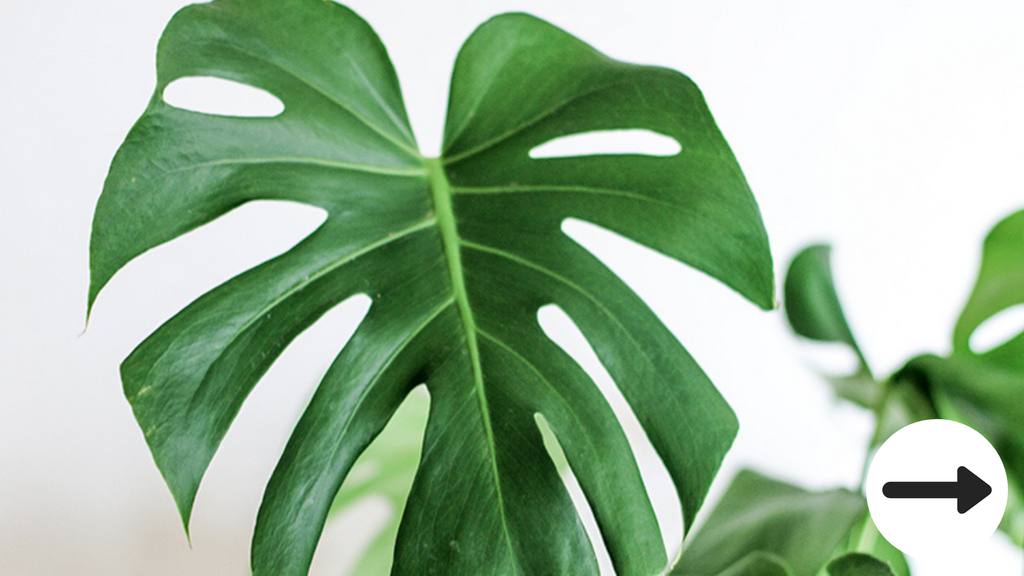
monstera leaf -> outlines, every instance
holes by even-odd
[[[953,330],[952,351],[948,356],[925,354],[913,358],[882,383],[875,403],[864,403],[874,408],[879,419],[872,445],[877,446],[897,430],[919,420],[942,418],[960,421],[976,429],[992,443],[1006,467],[1010,486],[1010,499],[1001,527],[1019,547],[1024,545],[1024,404],[1020,400],[1024,390],[1024,331],[989,350],[978,352],[971,347],[972,336],[989,320],[1008,309],[1024,304],[1024,210],[1007,216],[991,230],[984,242],[981,267],[974,288]],[[785,281],[787,316],[795,332],[809,338],[844,343],[857,350],[844,318],[832,284],[827,247],[811,246],[801,252],[791,264]],[[890,559],[897,556],[887,551],[873,550],[877,555]],[[893,561],[893,569],[900,575],[903,568]]]
[[[360,292],[372,298],[370,311],[323,378],[295,429],[265,491],[252,542],[253,574],[279,576],[305,574],[333,499],[355,461],[414,387],[425,382],[431,400],[422,453],[397,538],[392,574],[597,574],[597,563],[585,531],[542,441],[535,414],[548,421],[586,495],[618,574],[654,574],[667,564],[661,536],[626,438],[606,400],[578,365],[545,335],[536,320],[539,307],[555,303],[577,323],[625,397],[675,481],[686,521],[692,520],[737,430],[735,416],[699,367],[639,298],[598,260],[560,231],[567,217],[594,222],[705,272],[766,309],[773,305],[773,281],[766,233],[746,181],[693,82],[675,71],[616,62],[544,21],[522,14],[500,15],[481,26],[463,46],[455,64],[441,158],[423,158],[416,148],[392,66],[372,28],[347,8],[322,0],[220,0],[185,8],[172,19],[159,43],[157,91],[115,158],[96,210],[92,238],[90,304],[112,275],[134,257],[255,199],[291,200],[325,209],[327,221],[291,250],[226,282],[196,300],[149,336],[121,365],[124,390],[186,525],[201,476],[246,397],[286,344],[333,306]],[[162,92],[176,78],[212,75],[272,92],[286,107],[276,118],[239,118],[196,113],[167,105]],[[682,151],[666,158],[634,154],[534,159],[529,151],[562,135],[617,129],[649,130],[678,141]]]
[[[931,391],[942,417],[964,422],[982,433],[998,451],[1007,471],[1012,493],[1002,527],[1019,546],[1024,546],[1024,508],[1019,500],[1024,487],[1024,404],[1020,401],[1024,393],[1024,332],[989,350],[977,354],[970,346],[971,337],[986,321],[1007,309],[1024,303],[1024,210],[1004,218],[989,232],[983,245],[981,266],[973,291],[958,320],[953,333],[953,352],[947,357],[924,355],[910,360],[899,374],[919,381]]]
[[[815,576],[846,537],[866,508],[864,497],[843,489],[813,492],[744,469],[736,477],[701,529],[688,542],[671,574],[681,576],[723,576],[727,574],[791,574],[795,576]]]
[[[927,392],[916,381],[896,378],[881,382],[875,379],[849,327],[835,288],[831,268],[831,247],[827,245],[810,245],[800,251],[789,264],[784,283],[785,309],[787,320],[795,333],[811,340],[847,346],[857,356],[858,366],[854,373],[845,375],[823,374],[837,396],[875,410],[879,421],[871,446],[878,446],[894,432],[913,422],[936,417],[934,406]]]
[[[865,358],[848,325],[834,285],[830,261],[831,247],[827,245],[811,245],[800,251],[791,262],[784,281],[785,314],[790,325],[797,334],[810,340],[846,345],[856,356],[859,365],[854,373],[843,375],[825,375],[837,396],[847,399],[866,407],[872,407],[878,402],[879,386],[874,379]]]

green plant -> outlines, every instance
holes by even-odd
[[[744,469],[734,479],[705,522],[687,538],[685,548],[670,572],[671,576],[909,576],[909,570],[901,553],[880,537],[869,520],[863,495],[843,489],[813,492]],[[347,483],[338,494],[334,511],[342,511],[362,497],[372,493],[383,495],[399,510],[405,494],[392,488],[411,482],[416,466],[416,456],[401,448],[408,444],[408,436],[400,433],[415,426],[417,417],[413,410],[397,415],[356,466],[370,470],[364,480],[354,485]],[[365,550],[352,573],[361,576],[382,576],[387,574],[397,526],[390,523]]]
[[[131,259],[257,198],[287,200],[321,207],[328,219],[296,247],[206,293],[167,322],[136,348],[120,367],[125,393],[186,526],[202,475],[246,396],[286,345],[325,312],[356,293],[372,297],[370,311],[317,388],[266,488],[252,540],[252,572],[276,576],[305,574],[333,500],[351,467],[415,387],[424,382],[431,396],[424,446],[397,534],[393,574],[596,574],[592,548],[542,440],[534,414],[543,414],[584,490],[618,574],[652,574],[668,564],[657,524],[627,441],[606,401],[584,372],[540,330],[535,314],[542,305],[557,304],[576,322],[626,398],[672,477],[689,525],[738,429],[735,416],[702,371],[641,300],[594,257],[562,233],[560,224],[570,216],[604,226],[709,274],[766,310],[774,301],[771,259],[759,211],[737,164],[692,81],[675,71],[614,61],[544,21],[522,14],[500,15],[481,26],[464,45],[455,64],[441,158],[424,158],[417,150],[392,67],[380,41],[366,23],[346,8],[324,0],[221,0],[185,8],[172,19],[159,42],[156,91],[112,163],[94,218],[89,307],[113,275]],[[235,118],[190,112],[166,104],[162,92],[173,80],[208,75],[249,84],[278,96],[286,108],[274,118]],[[571,133],[640,128],[676,139],[682,152],[666,158],[627,154],[538,160],[528,155],[535,147]]]
[[[1024,385],[1024,331],[988,350],[976,351],[971,345],[971,337],[984,323],[1009,308],[1024,303],[1024,210],[1008,216],[993,228],[984,242],[980,272],[970,297],[960,315],[952,334],[952,353],[943,357],[928,353],[911,359],[884,380],[875,378],[848,325],[832,279],[829,246],[810,245],[793,258],[784,283],[785,309],[790,325],[797,334],[816,341],[842,344],[855,353],[859,367],[850,375],[827,375],[836,395],[874,412],[877,427],[868,450],[873,450],[897,430],[920,419],[941,418],[960,421],[978,430],[993,444],[1006,466],[1010,489],[1009,504],[1000,528],[1019,546],[1024,546],[1024,511],[1020,497],[1024,481],[1024,404],[1020,400]]]

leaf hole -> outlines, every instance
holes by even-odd
[[[261,117],[268,118],[277,116],[283,112],[285,107],[282,101],[274,95],[262,89],[242,83],[215,77],[184,77],[173,81],[163,91],[163,100],[174,107],[190,111],[214,115],[238,117]]]
[[[681,151],[681,144],[673,138],[646,129],[628,129],[624,130],[615,130],[595,131],[563,136],[550,140],[531,149],[529,153],[530,158],[541,159],[587,156],[591,155],[634,154],[663,157],[674,156]]]
[[[545,447],[551,459],[555,465],[572,500],[575,508],[590,541],[599,565],[600,574],[612,576],[615,574],[610,555],[603,541],[597,521],[582,489],[567,461],[565,454],[556,436],[541,413],[536,413],[535,420],[543,438]]]
[[[632,409],[575,322],[558,305],[547,305],[538,310],[538,321],[542,329],[549,338],[575,360],[597,385],[613,410],[628,440],[652,505],[667,549],[677,547],[683,536],[683,525],[679,498],[669,474]],[[614,574],[609,564],[607,573]]]
[[[970,336],[969,343],[970,349],[977,354],[982,354],[998,347],[1012,339],[1024,331],[1024,304],[1018,304],[1003,310],[988,318],[977,327]]]
[[[356,574],[356,569],[376,573],[387,573],[392,558],[402,514],[419,465],[430,403],[430,397],[425,385],[421,384],[411,391],[382,431],[359,457],[335,497],[328,519],[327,526],[314,558],[314,568],[309,574]],[[359,517],[363,509],[372,515],[368,524],[360,524]],[[358,531],[361,537],[356,546],[351,543],[351,531]],[[342,560],[346,563],[346,569],[338,570]],[[369,502],[376,509],[366,509]],[[345,551],[344,559],[337,551]]]

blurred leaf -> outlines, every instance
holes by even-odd
[[[866,509],[863,497],[842,488],[823,492],[811,492],[745,469],[739,473],[697,534],[690,538],[671,574],[678,575],[710,576],[720,574],[753,552],[765,552],[787,563],[794,576],[815,576]]]
[[[926,382],[913,377],[910,372],[898,372],[883,384],[882,391],[883,396],[879,403],[876,427],[871,443],[872,448],[879,446],[893,434],[902,428],[915,422],[936,418],[938,416]]]
[[[753,552],[735,564],[718,575],[719,576],[793,576],[793,572],[789,568],[786,562],[781,558],[772,554],[764,552]]]
[[[1012,491],[1024,486],[1024,373],[1015,369],[1005,369],[978,357],[955,354],[949,357],[926,355],[913,358],[898,374],[925,383],[935,401],[939,417],[964,423],[978,431],[994,446],[1005,466]],[[1019,508],[1014,509],[1010,500],[1002,528],[1011,530],[1011,517],[1021,512]]]
[[[362,499],[374,495],[384,497],[390,505],[390,515],[386,525],[362,553],[351,573],[360,576],[387,576],[390,572],[395,543],[403,510],[419,463],[424,428],[427,421],[430,397],[422,390],[411,393],[382,432],[356,462],[348,478],[339,491],[332,505],[330,515],[335,516]]]
[[[500,15],[479,26],[459,51],[452,77],[441,158],[424,158],[417,149],[392,63],[375,31],[351,10],[323,0],[218,0],[181,9],[168,24],[158,47],[156,90],[113,161],[94,215],[88,303],[128,261],[254,200],[275,199],[314,205],[328,213],[323,224],[295,247],[207,292],[147,337],[120,367],[125,393],[186,526],[205,470],[251,390],[291,341],[334,306],[359,293],[373,299],[369,312],[329,369],[296,426],[264,493],[253,536],[251,567],[256,576],[300,576],[306,573],[335,495],[352,467],[415,386],[425,383],[432,397],[420,462],[402,517],[394,558],[394,574],[420,576],[425,565],[441,574],[597,574],[593,547],[543,442],[534,414],[543,413],[580,482],[615,568],[621,576],[651,574],[668,564],[660,531],[626,436],[604,396],[579,365],[544,334],[536,319],[541,306],[556,304],[577,324],[625,397],[672,477],[687,525],[692,521],[738,429],[735,414],[696,363],[639,297],[594,256],[562,232],[561,223],[573,217],[607,228],[714,277],[765,309],[775,302],[771,257],[759,209],[697,86],[678,71],[615,61],[549,23],[524,14]],[[275,117],[227,117],[175,108],[164,101],[163,90],[176,79],[208,75],[269,91],[285,105]],[[639,128],[676,140],[682,151],[666,158],[631,153],[534,160],[529,151],[562,135]]]
[[[956,324],[953,336],[954,355],[975,356],[969,345],[971,336],[980,325],[1000,312],[1018,304],[1024,303],[1024,211],[1019,211],[1002,220],[989,233],[984,241],[981,266],[973,291]],[[1024,332],[978,357],[997,366],[1024,371]]]
[[[824,245],[812,245],[805,248],[794,257],[789,266],[784,283],[784,306],[788,323],[798,335],[815,341],[846,344],[857,357],[858,369],[851,375],[824,374],[837,396],[844,398],[866,407],[876,406],[879,394],[879,385],[874,379],[863,355],[846,321],[833,281],[830,260],[831,247]]]
[[[1024,499],[1021,495],[1021,487],[1011,476],[1009,484],[1008,497],[1006,512],[1000,523],[999,529],[1007,535],[1013,543],[1020,547],[1024,548]]]
[[[878,530],[869,514],[865,513],[851,531],[849,540],[846,550],[869,554],[888,564],[896,576],[910,576],[910,570],[905,557],[903,553],[892,545]]]
[[[830,576],[895,576],[893,571],[886,562],[869,555],[855,552],[844,555],[830,562],[828,566],[828,571]]]

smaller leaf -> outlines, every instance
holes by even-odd
[[[794,576],[813,576],[825,564],[832,552],[843,540],[866,507],[861,496],[844,489],[821,492],[811,492],[745,469],[739,473],[702,528],[688,542],[671,574],[680,575],[718,575],[731,568],[753,552],[769,553],[785,562]]]
[[[910,576],[910,570],[905,557],[903,553],[892,545],[878,530],[869,514],[865,514],[851,531],[850,541],[846,548],[848,550],[869,554],[885,562],[896,576]]]
[[[834,285],[830,262],[831,247],[826,245],[812,245],[805,248],[791,261],[784,283],[784,305],[787,319],[794,332],[803,337],[820,342],[840,343],[849,346],[858,359],[858,368],[853,374],[844,376],[826,375],[836,395],[866,407],[871,407],[876,404],[879,393],[879,386],[872,376],[866,361],[847,323]]]
[[[965,423],[981,433],[994,447],[1005,465],[1012,492],[1024,486],[1024,415],[1024,403],[1020,400],[1024,388],[1024,372],[1001,367],[976,356],[954,355],[947,357],[924,355],[912,359],[896,376],[913,379],[929,390],[935,402],[939,417]],[[1001,527],[1020,545],[1021,540],[1012,518],[1024,511],[1011,499]]]
[[[939,417],[927,387],[927,383],[915,377],[909,372],[900,371],[893,375],[885,384],[882,392],[884,396],[879,403],[878,420],[874,436],[871,442],[871,448],[878,447],[893,434],[902,428],[915,422]]]
[[[924,355],[912,359],[899,373],[911,374],[930,389],[935,399],[939,417],[960,421],[974,428],[988,439],[999,453],[1010,475],[1024,481],[1024,426],[1024,404],[1021,400],[1021,392],[1024,388],[1024,373],[998,368],[979,359],[959,356],[943,357]]]
[[[896,576],[887,563],[869,555],[855,552],[844,555],[830,562],[828,566],[828,572],[830,576]]]
[[[1024,302],[1024,211],[1018,211],[999,222],[986,237],[983,247],[981,267],[973,291],[958,320],[954,330],[953,341],[954,354],[973,356],[970,346],[970,339],[975,330],[987,320],[1002,311]],[[1024,370],[1024,332],[979,357],[1003,366]]]

